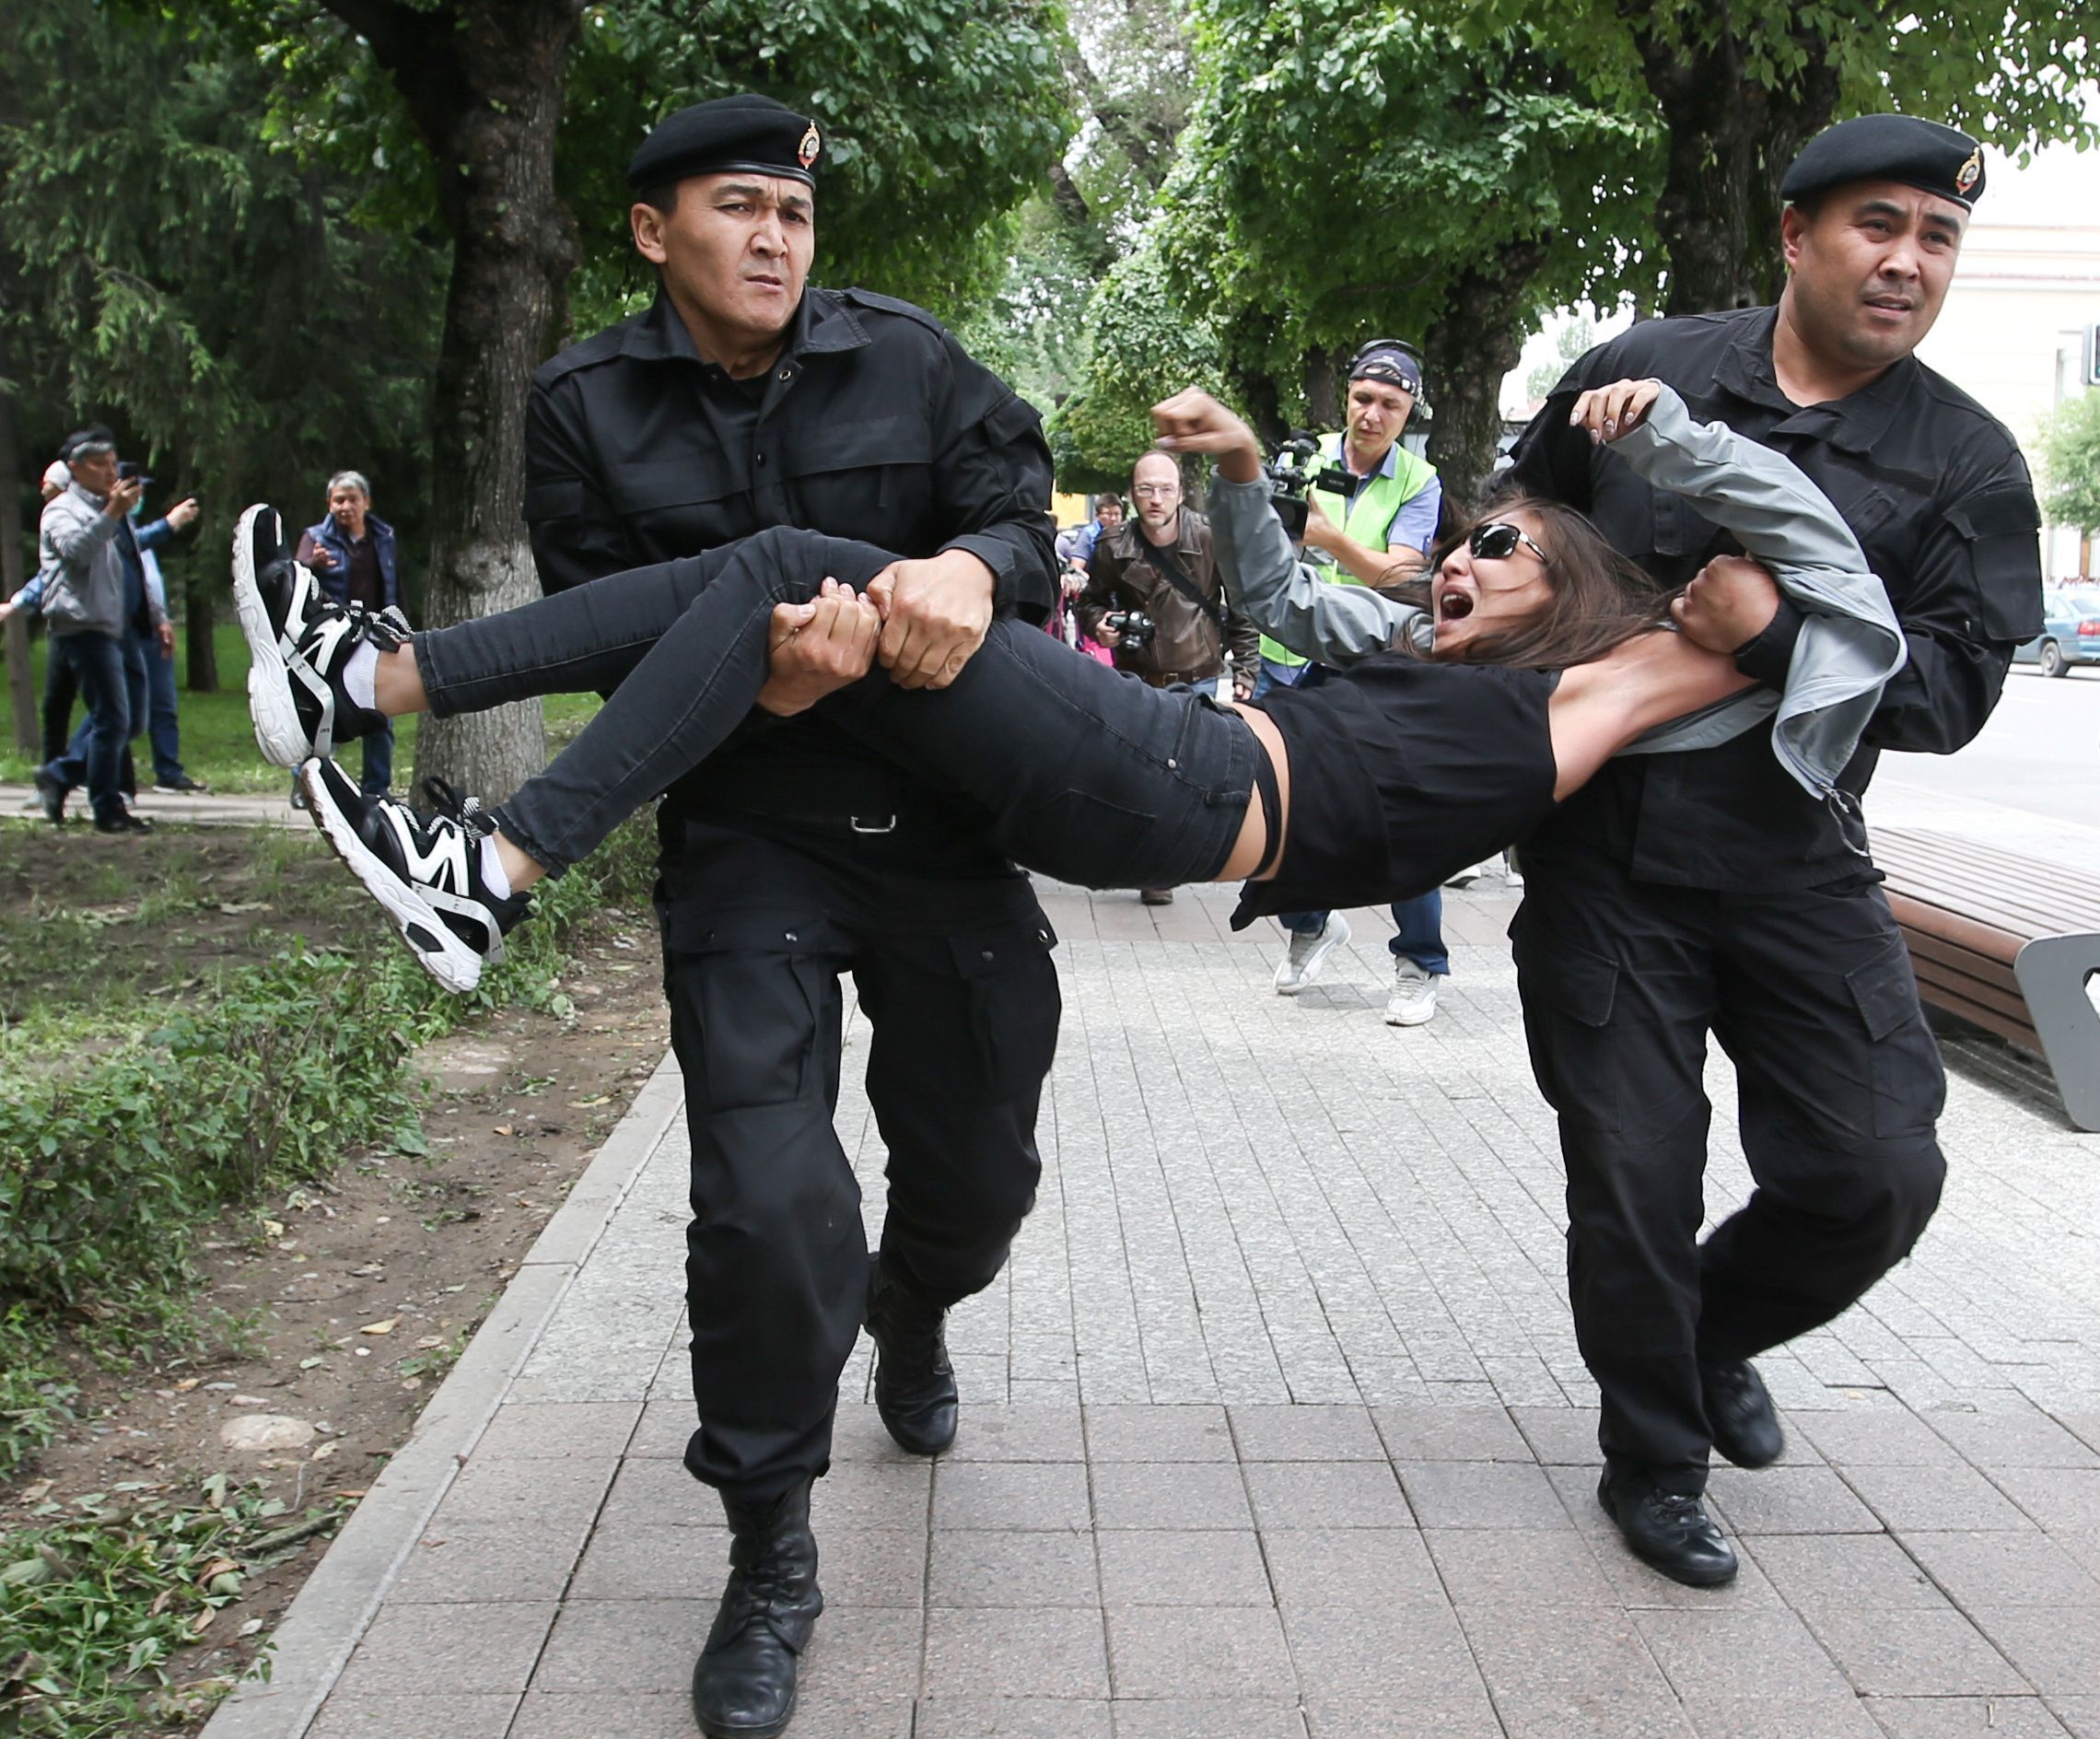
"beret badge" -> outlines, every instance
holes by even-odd
[[[1956,190],[1959,194],[1966,196],[1975,187],[1982,176],[1981,150],[1979,146],[1963,163],[1958,169],[1954,178]]]
[[[808,127],[799,143],[798,149],[798,158],[802,168],[806,170],[814,163],[822,149],[822,142],[818,128],[812,121]]]

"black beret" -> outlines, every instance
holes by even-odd
[[[699,175],[734,170],[790,178],[813,186],[813,168],[822,145],[816,123],[762,95],[741,94],[694,104],[677,111],[658,123],[633,157],[626,172],[630,186],[638,191]]]
[[[1893,181],[1951,199],[1966,208],[1972,206],[1984,191],[1983,148],[1976,140],[1954,127],[1913,116],[1875,113],[1838,123],[1815,136],[1801,150],[1779,188],[1782,200],[1795,201],[1839,184],[1865,181]]]

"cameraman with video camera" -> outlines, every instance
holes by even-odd
[[[1184,506],[1181,473],[1172,457],[1150,451],[1133,466],[1130,495],[1135,516],[1102,530],[1088,565],[1088,584],[1076,610],[1082,630],[1114,651],[1116,667],[1159,688],[1181,683],[1213,689],[1230,650],[1235,697],[1245,698],[1253,692],[1261,638],[1255,626],[1229,605],[1217,573],[1210,526],[1203,514]],[[1145,890],[1140,897],[1148,905],[1172,903],[1172,890]]]
[[[1342,431],[1321,437],[1299,461],[1310,473],[1302,542],[1307,560],[1334,583],[1387,586],[1420,573],[1435,538],[1443,493],[1435,468],[1399,444],[1422,390],[1422,363],[1411,346],[1393,339],[1372,339],[1350,358]],[[1441,893],[1434,891],[1392,907],[1397,933],[1389,940],[1395,977],[1383,1013],[1388,1025],[1421,1025],[1435,1015],[1439,979],[1451,970],[1441,931]],[[1350,937],[1346,918],[1325,912],[1284,914],[1278,918],[1292,939],[1273,979],[1278,995],[1294,996],[1314,982],[1331,953]],[[1278,686],[1309,688],[1324,679],[1324,669],[1264,636],[1255,697]]]

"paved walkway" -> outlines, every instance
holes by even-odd
[[[309,817],[292,808],[288,800],[290,775],[286,773],[285,791],[274,794],[213,792],[195,796],[162,796],[148,790],[141,791],[130,805],[140,814],[161,823],[204,825],[272,825],[305,829],[312,826]],[[44,824],[36,808],[37,793],[31,785],[0,783],[0,819]],[[68,823],[86,832],[90,813],[84,792],[72,792],[67,804]]]
[[[1594,1507],[1593,1397],[1569,1330],[1554,1130],[1529,1080],[1499,893],[1448,902],[1456,974],[1430,1026],[1402,1033],[1381,1024],[1389,924],[1369,913],[1318,988],[1291,1002],[1269,993],[1275,932],[1227,933],[1228,893],[1183,893],[1172,907],[1052,891],[1068,1014],[1042,1127],[1044,1186],[1007,1275],[951,1324],[966,1410],[955,1452],[933,1465],[893,1450],[866,1403],[867,1343],[846,1377],[835,1466],[817,1495],[827,1611],[807,1658],[794,1739],[1467,1739],[1696,1734],[1739,1739],[2100,1735],[2100,1145],[2052,1109],[1957,1078],[1942,1129],[1954,1167],[1945,1204],[1916,1257],[1838,1323],[1763,1362],[1791,1427],[1786,1463],[1756,1476],[1720,1471],[1711,1493],[1744,1558],[1733,1588],[1694,1593],[1630,1562]],[[725,1565],[718,1511],[676,1460],[691,1423],[679,1290],[686,1148],[668,1064],[590,1171],[279,1629],[275,1676],[222,1709],[208,1739],[653,1739],[693,1733],[684,1687]],[[879,1216],[881,1153],[863,1097],[849,1083],[839,1120]],[[1710,1204],[1725,1213],[1747,1182],[1725,1117],[1717,1125]]]

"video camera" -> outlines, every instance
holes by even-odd
[[[1302,542],[1309,516],[1309,496],[1315,487],[1346,496],[1351,491],[1352,479],[1344,466],[1321,459],[1317,438],[1306,431],[1293,429],[1262,469],[1271,489],[1271,503],[1293,544]]]

